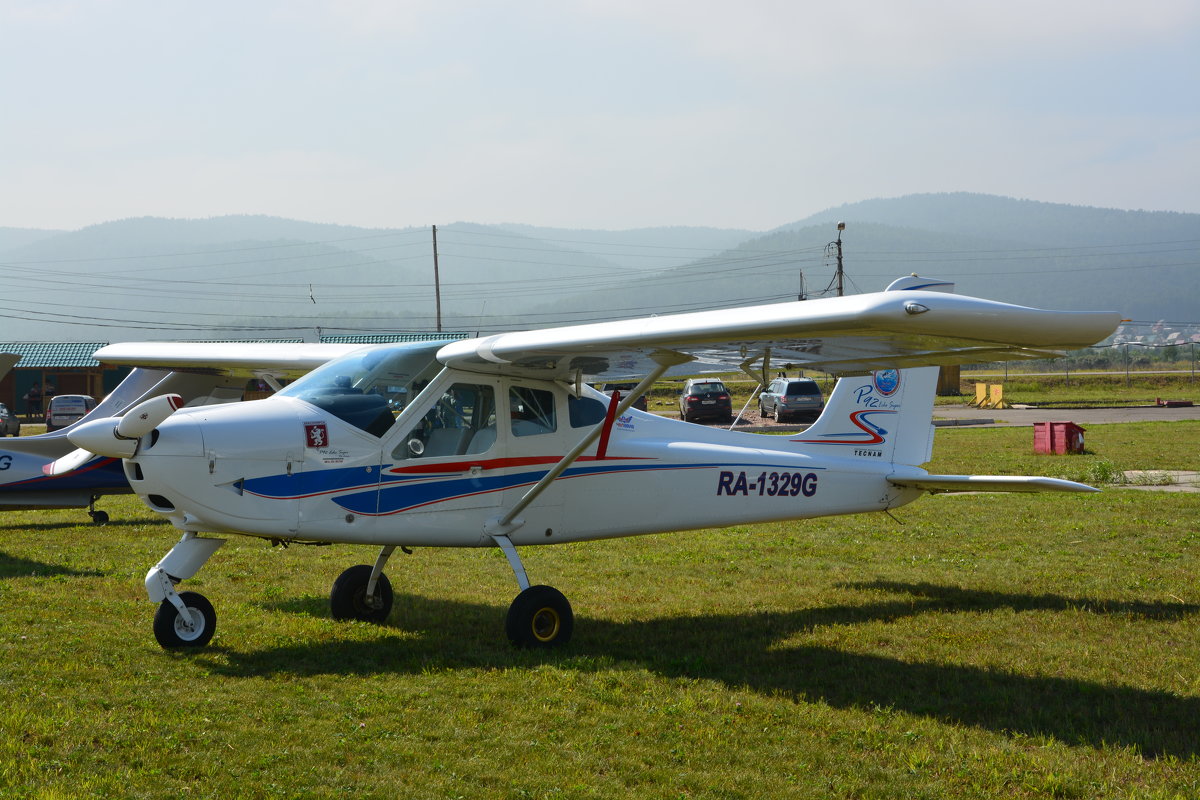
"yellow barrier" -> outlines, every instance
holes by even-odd
[[[987,384],[981,383],[975,383],[975,399],[968,404],[968,405],[982,408],[987,399]]]
[[[991,385],[987,407],[995,409],[1003,409],[1012,407],[1003,399],[1003,385]]]
[[[983,383],[976,383],[975,399],[967,405],[979,408],[1005,409],[1012,406],[1004,400],[1002,383],[990,385]]]

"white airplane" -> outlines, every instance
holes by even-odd
[[[522,648],[561,645],[573,634],[573,611],[563,594],[549,586],[530,585],[517,547],[895,509],[930,491],[1096,491],[1079,483],[1040,477],[932,475],[920,468],[931,456],[936,368],[923,365],[1058,355],[1047,348],[1080,348],[1106,337],[1121,321],[1117,313],[1047,311],[948,294],[949,285],[912,276],[873,294],[504,334],[462,341],[379,346],[362,349],[325,364],[266,400],[175,411],[172,397],[153,398],[117,420],[97,420],[77,426],[68,437],[86,451],[122,459],[132,490],[184,533],[180,541],[146,574],[148,597],[159,606],[154,622],[155,638],[166,648],[204,646],[216,631],[216,613],[202,594],[177,591],[224,543],[217,533],[245,534],[281,542],[357,543],[380,548],[373,564],[349,567],[333,584],[330,601],[333,618],[384,621],[394,596],[383,568],[397,547],[501,547],[520,589],[507,614],[507,637]],[[633,399],[668,373],[693,374],[731,365],[757,377],[783,364],[842,374],[820,419],[799,435],[775,436],[711,429],[629,409]],[[176,368],[237,362],[209,346],[127,344],[106,347],[95,355],[100,361]],[[606,398],[583,382],[638,374],[642,382],[624,398]]]
[[[274,344],[226,344],[227,349],[255,354],[254,362],[235,370],[200,370],[189,372],[136,368],[82,420],[54,432],[0,442],[0,511],[55,508],[88,508],[88,514],[97,525],[108,522],[108,513],[94,506],[101,496],[131,492],[119,459],[78,451],[68,438],[75,429],[93,420],[118,417],[150,398],[170,394],[179,396],[181,405],[192,406],[241,401],[246,380],[257,376],[278,388],[281,379],[298,377],[313,368],[356,347],[336,344],[285,345],[285,352],[276,352]],[[0,369],[10,365],[0,357]],[[57,465],[53,472],[46,471],[50,464]]]

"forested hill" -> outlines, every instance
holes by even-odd
[[[609,231],[552,229],[525,225],[438,224],[438,243],[443,329],[486,332],[826,296],[833,291],[836,222],[847,223],[841,234],[847,293],[878,291],[899,275],[914,273],[956,281],[959,292],[1016,303],[1062,309],[1112,309],[1138,321],[1200,322],[1200,215],[1084,208],[958,192],[872,200],[840,206],[764,233],[685,227]],[[198,220],[147,218],[116,221],[68,232],[0,228],[0,341],[115,341],[124,339],[301,338],[378,330],[431,330],[435,327],[432,230],[428,227],[370,229],[257,216],[235,216]]]
[[[1200,320],[1200,215],[1164,212],[1125,211],[1060,205],[957,192],[866,201],[837,207],[753,238],[726,252],[614,288],[561,299],[552,308],[592,314],[598,309],[624,309],[637,314],[656,308],[665,313],[706,306],[748,304],[788,298],[825,296],[834,290],[836,222],[848,225],[841,235],[846,293],[878,291],[898,276],[914,273],[953,280],[959,292],[1021,304],[1071,310],[1112,309],[1138,321],[1166,320],[1193,322]]]
[[[960,192],[911,195],[888,199],[873,199],[835,207],[776,229],[780,231],[816,226],[828,226],[840,221],[853,220],[960,236],[973,236],[988,240],[1009,241],[1048,247],[1126,245],[1142,242],[1161,242],[1182,236],[1194,238],[1200,233],[1200,215],[1171,212],[1134,211],[1069,205]]]
[[[1200,214],[1116,210],[1055,204],[966,193],[950,193],[867,201],[834,208],[779,230],[807,239],[812,228],[830,229],[840,220],[877,223],[901,229],[859,240],[851,227],[842,237],[855,245],[845,250],[860,261],[847,260],[847,270],[853,274],[855,263],[872,268],[912,264],[913,270],[955,279],[961,291],[1012,301],[1073,309],[1112,308],[1138,320],[1200,321]]]

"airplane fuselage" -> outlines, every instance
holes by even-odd
[[[520,435],[517,422],[491,420],[490,430],[440,430],[462,440],[488,435],[489,443],[476,449],[461,443],[443,455],[427,451],[417,459],[404,449],[413,424],[429,414],[420,403],[401,414],[381,438],[294,397],[276,397],[251,403],[180,411],[167,420],[125,467],[132,487],[148,504],[186,532],[239,532],[268,538],[408,546],[493,546],[484,524],[514,504],[578,441],[586,425],[571,426],[568,413],[556,412],[554,430]],[[712,429],[632,410],[615,420],[605,453],[591,447],[518,517],[519,526],[508,535],[515,545],[545,544],[888,509],[910,502],[921,493],[892,486],[886,478],[899,468],[833,452],[815,455],[788,438]],[[557,410],[569,407],[569,389],[555,382],[493,380],[459,373],[442,376],[442,387],[490,382],[497,396],[532,390],[552,397]]]

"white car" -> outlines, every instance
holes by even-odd
[[[95,399],[86,395],[56,395],[49,399],[45,413],[46,431],[53,431],[63,428],[81,419],[97,405]]]

